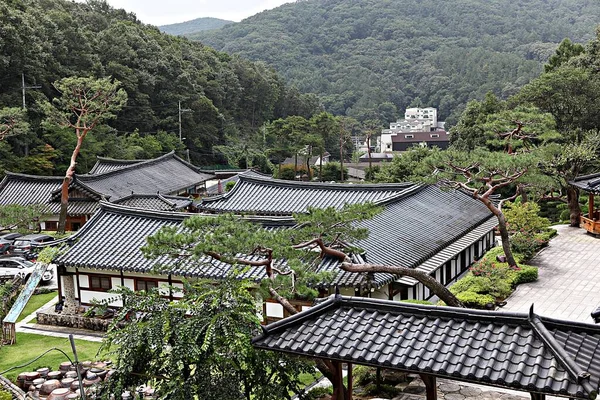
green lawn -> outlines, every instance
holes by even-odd
[[[17,333],[15,345],[7,345],[0,347],[0,372],[4,371],[12,367],[24,364],[34,359],[45,351],[55,347],[59,348],[69,355],[70,359],[74,359],[68,338],[59,338],[27,333]],[[14,381],[17,375],[22,372],[33,371],[42,367],[49,367],[53,370],[57,370],[61,362],[69,360],[61,353],[57,351],[52,351],[30,365],[10,371],[5,376]],[[100,346],[100,342],[94,342],[75,340],[79,361],[103,359],[101,356],[96,356],[98,350]]]
[[[21,314],[17,320],[19,322],[26,317],[48,302],[57,297],[57,292],[52,292],[48,293],[42,294],[32,296]]]

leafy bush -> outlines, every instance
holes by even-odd
[[[391,385],[383,384],[379,385],[379,391],[376,384],[372,383],[365,386],[364,389],[364,394],[372,396],[372,395],[383,396],[389,398],[393,398],[403,391],[402,390]]]
[[[228,181],[225,185],[225,192],[228,192],[235,186],[236,182],[234,181]]]
[[[4,390],[0,389],[0,400],[12,400],[12,395],[8,392]]]
[[[505,208],[504,213],[507,220],[507,225],[511,238],[511,248],[516,252],[522,254],[525,260],[529,260],[542,248],[547,245],[551,237],[557,234],[555,230],[548,228],[550,221],[546,218],[539,216],[540,208],[536,203],[530,202],[524,204],[520,203],[508,203]]]
[[[376,380],[376,372],[375,368],[360,365],[353,368],[353,374],[354,380],[358,386],[364,386]]]
[[[511,271],[510,274],[512,275],[511,280],[512,285],[514,286],[525,283],[533,282],[538,279],[538,267],[528,266],[525,265],[520,267],[520,269],[516,271]]]
[[[312,389],[303,397],[302,398],[306,400],[316,400],[321,398],[325,396],[332,395],[333,393],[333,388],[330,386],[325,387],[319,386],[321,387],[316,387]]]
[[[548,244],[549,239],[545,239],[544,237],[539,234],[527,234],[518,232],[512,235],[511,238],[511,248],[516,252],[522,254],[524,260],[527,261],[531,259],[542,248]]]
[[[322,176],[322,181],[339,181],[341,177],[341,164],[338,162],[329,162],[323,165]],[[346,180],[348,176],[348,169],[344,166],[344,176]]]
[[[302,176],[307,174],[306,166],[298,165],[297,169],[294,168],[294,165],[282,165],[280,168],[276,169],[276,178],[286,180],[296,180],[296,176]],[[316,176],[315,175],[313,170],[312,176]]]
[[[495,299],[492,295],[486,294],[481,294],[470,291],[464,291],[466,292],[461,292],[455,295],[466,307],[473,308],[486,308],[491,304],[495,304]]]

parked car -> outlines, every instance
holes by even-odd
[[[13,242],[11,241],[5,240],[1,238],[0,239],[0,255],[7,254]]]
[[[32,234],[20,237],[15,240],[9,251],[13,255],[23,255],[30,254],[33,249],[38,246],[44,243],[50,242],[55,240],[53,237],[45,234]]]
[[[10,232],[6,232],[4,233],[0,233],[0,239],[12,242],[18,238],[24,236],[20,233]]]
[[[26,279],[33,273],[36,264],[22,257],[0,257],[0,276],[19,276]],[[47,282],[52,280],[54,272],[52,267],[49,265],[44,273],[42,277],[42,282]]]

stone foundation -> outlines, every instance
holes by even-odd
[[[71,315],[59,314],[47,311],[37,312],[37,324],[76,328],[77,329],[86,329],[96,331],[106,331],[111,323],[113,319],[105,319],[90,317],[85,317],[81,315]]]

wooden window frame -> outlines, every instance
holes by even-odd
[[[139,282],[144,282],[144,283],[148,282],[152,282],[156,284],[156,288],[157,290],[160,286],[161,280],[152,278],[134,278],[134,285],[135,291],[138,291],[143,290],[147,291],[147,288],[141,289],[139,287]]]
[[[94,275],[88,274],[88,287],[87,289],[91,291],[102,292],[107,292],[112,289],[112,276],[110,275]],[[109,288],[103,288],[101,282],[103,279],[107,279],[109,284]],[[93,279],[96,279],[100,279],[100,287],[94,287],[93,284]]]

